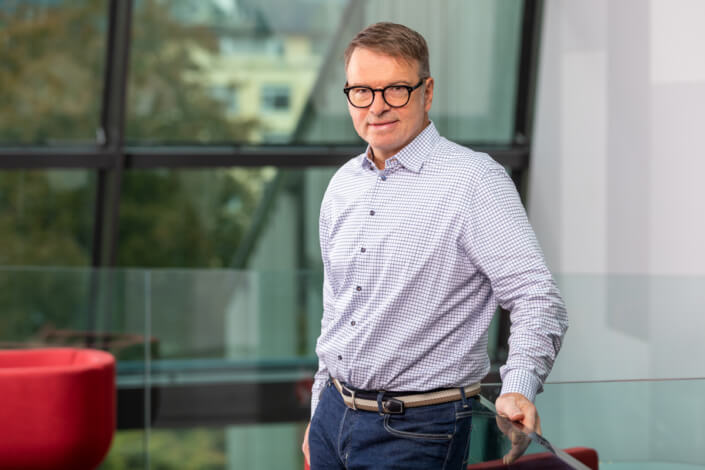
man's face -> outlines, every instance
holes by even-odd
[[[416,137],[428,124],[428,113],[431,107],[433,92],[433,78],[427,78],[422,86],[412,92],[408,103],[400,108],[392,108],[384,100],[380,92],[375,92],[375,99],[369,108],[355,108],[348,101],[348,108],[355,128],[360,137],[370,145],[377,159],[386,159],[394,155]],[[352,54],[346,70],[347,86],[366,86],[376,89],[392,85],[402,85],[415,86],[419,81],[418,63],[409,63],[402,59],[386,55],[365,48],[356,48]]]

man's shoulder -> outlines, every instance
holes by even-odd
[[[365,157],[365,153],[361,153],[351,158],[335,171],[330,181],[329,187],[333,186],[335,183],[339,183],[341,179],[346,179],[360,175],[362,171],[362,161]]]
[[[491,170],[502,169],[504,168],[488,154],[483,152],[476,151],[445,138],[441,137],[438,141],[434,149],[432,158],[430,160],[431,166],[443,171],[448,172],[464,177],[480,177]]]
[[[362,161],[365,157],[365,153],[362,153],[350,159],[335,171],[329,182],[324,195],[324,202],[334,193],[347,190],[348,186],[355,185],[357,179],[362,173]]]

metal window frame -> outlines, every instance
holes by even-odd
[[[0,148],[0,170],[75,169],[95,170],[97,174],[91,265],[95,267],[115,267],[122,180],[124,171],[161,168],[183,169],[272,166],[286,168],[338,166],[362,150],[362,146],[346,145],[312,146],[240,146],[218,147],[204,146],[182,147],[172,146],[140,147],[125,145],[125,123],[130,49],[134,0],[109,0],[106,56],[99,139],[103,140],[92,146],[51,148],[26,146]],[[476,142],[461,143],[487,153],[511,170],[516,186],[521,190],[530,158],[529,142],[537,44],[542,0],[525,0],[523,15],[515,116],[515,142],[506,146],[483,145]]]

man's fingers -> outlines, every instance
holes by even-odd
[[[537,415],[533,413],[526,413],[524,417],[521,421],[524,426],[530,431],[535,431],[536,429],[537,423],[536,419]]]
[[[302,451],[305,457],[306,465],[310,467],[310,454],[308,440],[309,437],[310,423],[309,423],[306,429],[302,445]]]
[[[497,401],[496,404],[497,413],[513,421],[519,421],[524,419],[524,414],[519,406],[518,406],[516,397],[509,395],[500,396]]]

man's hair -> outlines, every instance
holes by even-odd
[[[351,41],[344,52],[345,66],[348,67],[352,54],[356,48],[364,48],[396,58],[401,58],[409,62],[417,61],[419,65],[419,72],[420,78],[426,78],[430,76],[429,54],[427,43],[421,34],[403,25],[389,22],[378,22],[367,27],[358,33]]]

